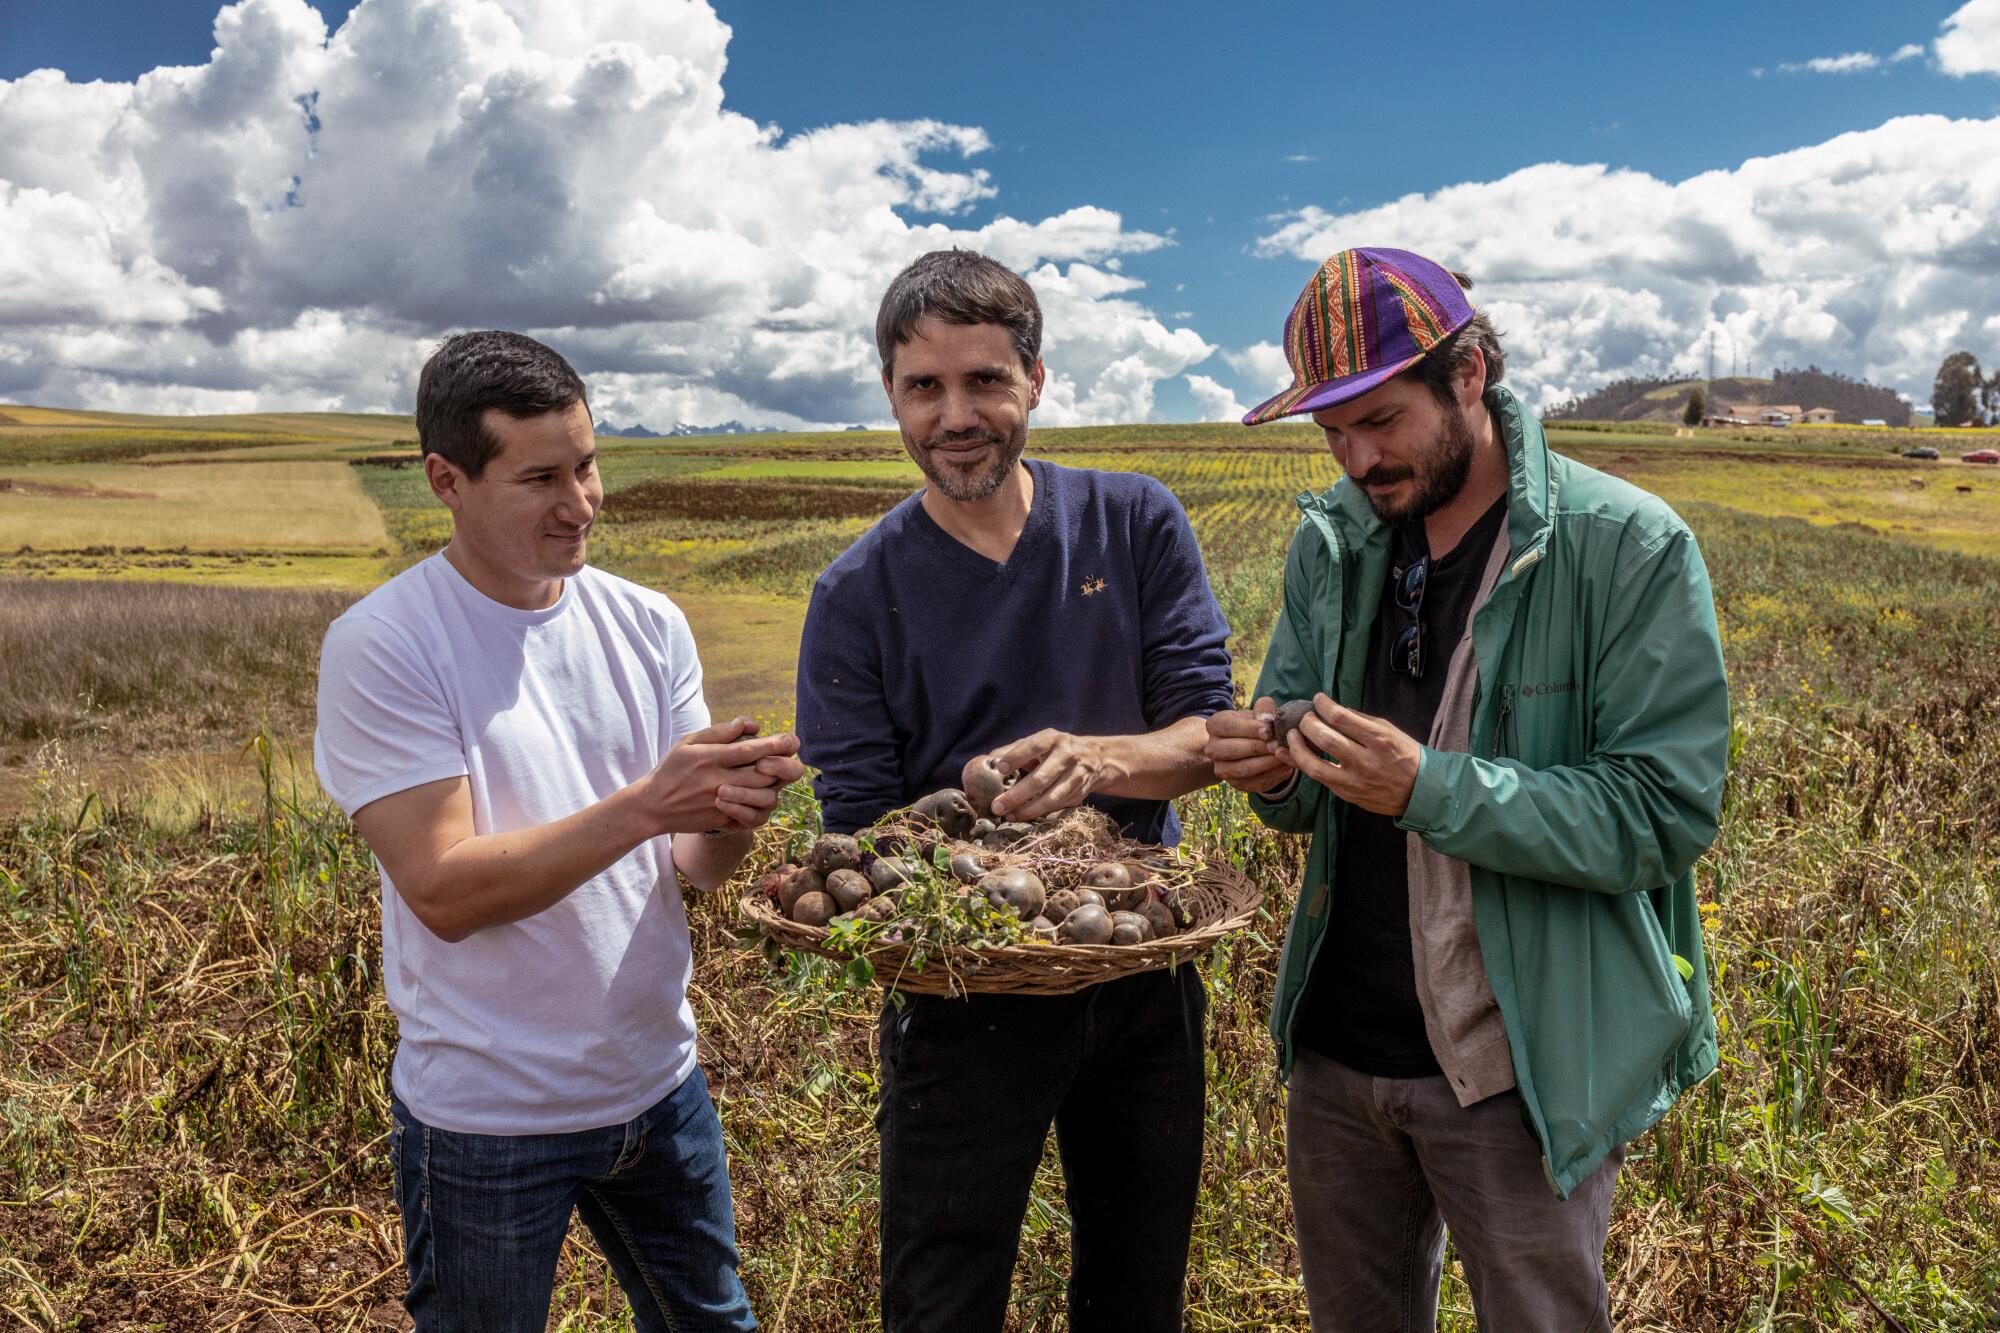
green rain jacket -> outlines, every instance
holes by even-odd
[[[1486,393],[1509,458],[1508,562],[1495,589],[1470,620],[1478,669],[1470,754],[1426,749],[1402,826],[1435,850],[1469,864],[1477,938],[1509,1040],[1517,1085],[1551,1185],[1563,1198],[1615,1148],[1661,1119],[1682,1092],[1713,1072],[1719,1055],[1691,867],[1717,834],[1730,731],[1728,693],[1709,581],[1691,532],[1662,500],[1550,451],[1541,426],[1504,387]],[[1285,563],[1283,606],[1256,689],[1281,703],[1321,692],[1359,709],[1368,645],[1390,559],[1390,531],[1345,478],[1325,494],[1298,496],[1303,515]],[[1329,888],[1347,806],[1318,783],[1302,779],[1283,801],[1250,800],[1267,826],[1314,837],[1281,958],[1271,1022],[1282,1071],[1289,1077],[1302,998],[1331,918]]]

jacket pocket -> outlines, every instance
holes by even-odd
[[[1499,691],[1499,703],[1491,748],[1493,758],[1518,758],[1520,753],[1515,712],[1517,686],[1503,683]]]

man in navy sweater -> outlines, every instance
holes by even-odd
[[[884,386],[907,448],[926,482],[825,570],[815,587],[801,642],[796,709],[802,759],[821,770],[815,784],[828,830],[851,831],[938,788],[958,785],[967,762],[989,752],[1022,776],[995,804],[996,817],[1026,819],[1087,802],[1109,812],[1134,838],[1171,843],[1179,837],[1169,800],[1215,780],[1203,753],[1206,715],[1232,705],[1226,630],[1184,511],[1162,484],[1141,475],[1069,469],[1021,457],[1044,382],[1040,309],[1028,284],[1006,267],[967,251],[924,255],[897,277],[881,303],[876,332]],[[1178,1330],[1201,1153],[1205,990],[1193,967],[1107,982],[1068,996],[903,997],[880,1017],[881,1251],[884,1321],[891,1333],[1000,1329],[1029,1193],[1051,1124],[1055,1125],[1073,1224],[1069,1311],[1072,1330]]]

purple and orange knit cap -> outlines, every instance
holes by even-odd
[[[1312,412],[1357,398],[1412,366],[1441,341],[1464,326],[1475,314],[1458,282],[1446,269],[1414,253],[1397,249],[1368,247],[1344,250],[1327,259],[1306,285],[1286,321],[1283,346],[1294,377],[1292,386],[1251,410],[1242,420],[1247,426]]]

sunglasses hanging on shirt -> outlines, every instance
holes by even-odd
[[[1409,618],[1409,622],[1398,634],[1391,648],[1390,665],[1392,671],[1417,679],[1423,678],[1426,660],[1426,627],[1421,617],[1421,606],[1427,582],[1430,561],[1427,553],[1406,567],[1395,577],[1395,598],[1397,605]]]

